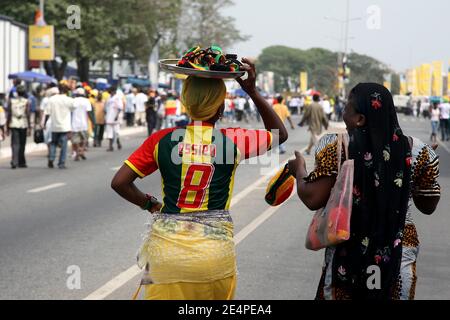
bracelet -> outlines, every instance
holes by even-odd
[[[151,209],[152,207],[158,203],[157,199],[149,194],[145,194],[145,196],[147,200],[146,205],[145,203],[144,207],[141,207],[141,209],[147,211]]]

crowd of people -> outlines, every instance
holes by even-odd
[[[0,97],[0,142],[5,141],[10,135],[11,139],[11,169],[26,168],[26,152],[27,138],[33,134],[35,143],[46,143],[48,147],[48,168],[54,168],[55,164],[57,148],[61,148],[57,165],[61,169],[66,168],[66,160],[68,156],[68,144],[70,140],[72,148],[71,156],[74,161],[87,160],[86,154],[91,140],[94,148],[101,148],[105,138],[108,142],[106,151],[112,152],[114,148],[121,149],[120,129],[122,125],[129,127],[147,126],[148,135],[159,130],[185,124],[189,120],[176,92],[160,92],[156,90],[134,87],[125,92],[113,86],[103,91],[91,88],[87,83],[75,83],[63,80],[58,83],[38,87],[34,90],[27,90],[27,86],[19,80],[14,80],[13,85],[7,96]]]
[[[189,124],[190,117],[176,91],[161,91],[133,86],[126,92],[113,86],[104,91],[93,89],[86,83],[76,83],[63,80],[58,84],[51,84],[27,91],[25,85],[19,80],[15,80],[8,96],[0,101],[0,141],[4,141],[11,134],[11,169],[27,167],[25,155],[27,138],[34,132],[34,142],[48,144],[48,167],[53,169],[56,158],[57,147],[61,149],[57,165],[61,168],[66,168],[67,146],[70,140],[72,148],[71,156],[74,161],[86,160],[90,139],[93,147],[102,147],[104,138],[108,140],[107,151],[114,151],[115,146],[119,151],[122,147],[120,136],[120,126],[133,127],[145,126],[149,135],[162,129]],[[304,117],[299,126],[307,125],[311,135],[311,143],[306,153],[309,153],[323,129],[327,127],[330,120],[342,121],[342,98],[329,99],[326,95],[321,99],[317,94],[312,97],[304,96],[283,98],[283,96],[263,94],[265,101],[272,107],[283,122],[289,121],[291,129],[295,129],[290,115],[297,114]],[[246,94],[239,95],[227,93],[224,102],[224,112],[219,122],[226,124],[261,122],[261,115],[252,99]],[[281,144],[277,149],[281,155],[286,152],[285,146]],[[320,113],[311,110],[318,110],[317,106],[324,111]],[[35,135],[44,137],[40,141]],[[314,106],[308,109],[304,106]]]

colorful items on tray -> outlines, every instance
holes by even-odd
[[[237,55],[231,54],[224,54],[222,49],[218,46],[212,46],[206,49],[202,49],[198,46],[192,48],[186,52],[182,58],[178,61],[177,66],[180,67],[188,68],[205,71],[211,71],[234,72],[239,71],[242,64],[241,62],[237,60]]]

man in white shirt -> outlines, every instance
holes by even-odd
[[[125,113],[126,123],[127,127],[131,127],[134,126],[135,119],[136,105],[136,98],[138,91],[137,89],[133,87],[130,93],[127,94],[126,97]]]
[[[299,112],[300,100],[300,98],[298,97],[294,97],[290,100],[289,104],[289,108],[292,115],[293,114],[296,112]]]
[[[58,165],[59,169],[66,169],[65,164],[67,153],[67,144],[69,137],[71,134],[71,113],[75,108],[73,98],[66,96],[69,90],[68,86],[64,84],[60,84],[59,89],[60,94],[57,94],[49,98],[45,112],[45,119],[44,128],[46,127],[49,117],[51,117],[51,129],[52,135],[48,165],[49,169],[54,167],[53,163],[56,157],[56,148],[59,144],[61,148]]]
[[[241,121],[243,118],[248,124],[248,119],[245,111],[245,107],[247,100],[243,97],[241,96],[235,100],[235,105],[238,121]]]
[[[88,116],[93,124],[95,124],[95,121],[92,115],[92,106],[90,102],[86,97],[85,89],[79,87],[76,91],[76,96],[74,99],[74,109],[72,115],[72,147],[75,152],[75,161],[79,161],[80,158],[86,161],[85,152],[85,147],[87,143],[88,139]]]
[[[106,151],[112,151],[114,150],[113,146],[115,141],[117,142],[117,146],[119,150],[122,148],[119,137],[120,131],[120,115],[124,108],[122,98],[117,94],[117,90],[114,86],[109,89],[110,94],[110,98],[106,101],[105,110],[106,113],[105,118],[105,128],[106,138],[109,139],[109,147]]]
[[[328,98],[328,96],[324,96],[324,97],[321,103],[323,109],[326,116],[328,120],[331,120],[332,109],[331,108],[331,104]]]
[[[144,93],[142,89],[140,89],[138,94],[136,95],[135,99],[136,113],[135,111],[136,123],[140,126],[141,126],[145,125],[146,121],[145,120],[146,116],[145,109],[145,105],[148,100],[148,96]]]

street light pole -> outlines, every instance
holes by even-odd
[[[39,0],[39,10],[42,16],[42,21],[45,21],[44,12],[44,0]],[[44,61],[41,60],[39,64],[40,64],[40,73],[45,74]]]
[[[344,81],[339,74],[340,69],[343,63],[347,61],[348,44],[348,40],[354,37],[349,37],[349,24],[353,21],[362,20],[361,17],[354,18],[350,18],[350,0],[347,0],[346,5],[346,17],[344,20],[336,18],[330,17],[324,17],[325,19],[337,22],[341,25],[340,31],[341,35],[339,52],[337,53],[338,59],[338,82],[340,85],[341,81]],[[346,93],[345,87],[345,83],[342,83],[342,88],[341,95],[345,97]]]

